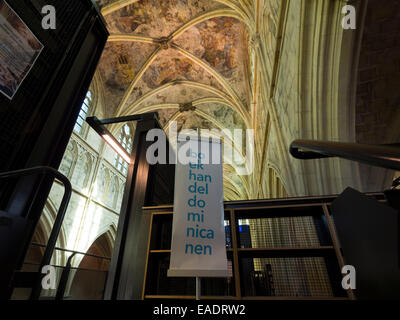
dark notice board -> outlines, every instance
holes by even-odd
[[[400,272],[399,249],[399,212],[387,205],[379,202],[351,188],[347,188],[332,204],[331,210],[346,264],[354,266],[356,271],[356,297],[360,299],[400,299]]]

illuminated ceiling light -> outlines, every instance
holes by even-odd
[[[129,154],[128,153],[109,131],[105,128],[104,124],[112,123],[116,120],[114,119],[99,120],[97,117],[88,117],[87,116],[86,121],[103,139],[121,158],[129,164],[131,163],[131,158]]]
[[[139,114],[107,119],[100,120],[94,116],[86,118],[86,122],[89,124],[92,129],[96,131],[111,148],[118,153],[121,158],[129,164],[133,163],[132,162],[132,158],[119,142],[115,138],[104,125],[111,124],[141,120],[148,120],[153,119],[158,121],[157,114],[153,112],[151,113]]]
[[[117,152],[119,156],[121,156],[129,165],[131,162],[131,158],[128,154],[114,138],[108,134],[103,134],[102,137],[108,144],[113,150]]]

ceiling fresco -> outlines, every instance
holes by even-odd
[[[104,91],[105,102],[108,114],[113,115],[119,102],[122,98],[126,90],[138,71],[145,61],[147,56],[151,54],[157,45],[132,42],[108,42],[104,51],[100,61],[98,70],[104,83],[105,93]]]
[[[227,80],[230,84],[237,92],[242,100],[248,102],[248,87],[245,86],[248,81],[246,77],[247,60],[247,46],[242,45],[247,42],[247,35],[243,24],[234,18],[226,17],[219,17],[210,19],[199,24],[185,32],[176,39],[175,43],[205,61]]]
[[[248,37],[246,25],[237,19],[232,9],[218,1],[206,0],[149,0],[133,1],[97,0],[98,5],[108,13],[104,15],[110,37],[100,61],[98,71],[104,90],[105,109],[109,117],[154,111],[158,112],[160,124],[167,129],[171,119],[176,120],[178,131],[185,129],[246,129],[243,113],[250,112],[249,82],[251,78],[248,53]],[[116,4],[115,10],[108,10]]]
[[[218,2],[213,1],[201,0],[140,0],[106,16],[106,20],[110,33],[131,33],[155,38],[167,36],[193,17],[221,6]]]
[[[190,103],[202,98],[223,97],[230,99],[228,87],[246,108],[249,104],[248,89],[249,76],[247,71],[247,33],[243,23],[231,17],[221,16],[203,19],[199,23],[195,23],[173,38],[159,51],[140,77],[136,77],[149,58],[160,46],[159,41],[165,39],[191,20],[216,9],[228,8],[216,1],[198,0],[141,0],[123,7],[105,16],[110,35],[132,35],[146,37],[146,42],[129,39],[113,40],[108,42],[100,62],[99,71],[104,83],[106,108],[110,115],[136,113],[141,113],[140,108],[162,104],[181,104]],[[190,125],[205,123],[200,115],[194,114],[191,118],[201,118],[196,121],[192,120]],[[167,87],[162,91],[156,89],[176,81],[186,82]],[[113,1],[99,0],[98,4],[102,8],[114,2]],[[134,80],[134,85],[127,94],[128,89]],[[222,117],[219,121],[223,123],[227,120]],[[182,53],[174,47],[182,48]]]
[[[163,85],[179,80],[185,80],[193,82],[197,82],[208,85],[223,92],[223,88],[214,77],[201,67],[195,64],[189,59],[185,57],[171,48],[160,52],[158,56],[148,68],[140,80],[135,87],[127,102],[127,106],[132,104],[145,94]],[[192,101],[197,98],[204,96],[215,96],[213,94],[201,89],[186,86],[182,88],[183,85],[169,87],[165,92],[154,95],[152,100],[154,104],[170,102],[183,103],[187,103]],[[161,102],[158,97],[163,97]]]

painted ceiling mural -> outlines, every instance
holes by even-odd
[[[343,69],[341,63],[332,62],[341,45],[343,28],[335,29],[334,25],[325,22],[340,16],[340,4],[334,1],[294,1],[272,0],[96,0],[105,19],[110,36],[96,74],[96,82],[103,94],[105,116],[115,117],[146,112],[158,112],[161,124],[166,130],[173,119],[177,121],[179,129],[253,129],[255,137],[254,159],[254,172],[247,176],[238,176],[239,166],[224,166],[224,193],[230,199],[267,198],[273,196],[267,181],[274,181],[275,194],[304,195],[316,185],[313,172],[308,174],[308,166],[296,162],[286,150],[293,139],[316,132],[311,118],[312,114],[302,115],[301,110],[319,111],[320,105],[328,104],[332,110],[338,110],[337,101],[324,91],[334,90],[335,86],[316,86],[313,92],[308,85],[288,86],[299,81],[317,81],[322,73],[312,67],[319,58],[328,61],[319,65],[335,66],[330,72],[337,74],[335,68]],[[313,44],[313,51],[321,49],[326,53],[321,56],[307,54]],[[315,45],[311,40],[319,33],[320,41]],[[332,190],[330,182],[323,186],[328,190]],[[317,129],[322,136],[325,128]],[[307,23],[315,18],[318,23]],[[330,18],[320,19],[321,14]],[[316,168],[321,168],[316,161]]]
[[[226,79],[229,83],[238,93],[242,100],[248,103],[248,96],[249,88],[245,85],[249,82],[246,76],[246,68],[248,59],[247,54],[247,48],[242,45],[247,43],[247,36],[243,24],[235,19],[228,17],[218,17],[203,22],[197,25],[178,37],[175,42],[180,46],[200,58],[204,60]],[[194,42],[190,39],[196,39]]]
[[[105,17],[110,33],[133,33],[139,35],[147,36],[155,38],[167,36],[174,31],[184,23],[193,17],[221,6],[218,2],[203,0],[140,0],[117,11]]]
[[[249,38],[245,24],[234,16],[232,9],[219,1],[205,0],[147,0],[133,1],[97,0],[99,7],[103,9],[122,2],[130,2],[106,13],[105,18],[110,37],[99,64],[98,72],[103,83],[105,106],[107,116],[116,116],[154,111],[158,112],[161,125],[166,127],[171,119],[177,119],[178,131],[182,129],[201,129],[246,128],[245,115],[250,111],[251,91],[249,84],[252,78],[249,65],[248,48]]]
[[[119,102],[141,66],[145,61],[147,56],[151,54],[156,47],[156,45],[148,44],[144,44],[133,42],[109,42],[106,46],[101,58],[99,72],[104,82],[105,96],[105,102],[107,107],[107,111],[111,116],[115,111]]]

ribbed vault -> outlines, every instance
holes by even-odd
[[[281,185],[278,177],[265,180],[263,163],[267,144],[264,137],[269,136],[269,117],[256,119],[261,109],[265,109],[260,98],[260,66],[266,67],[257,55],[260,51],[258,45],[261,18],[265,8],[260,4],[261,0],[246,1],[238,0],[117,0],[97,0],[108,26],[110,36],[98,68],[98,75],[103,80],[103,84],[107,116],[118,116],[155,111],[159,113],[160,121],[167,133],[173,120],[178,122],[178,131],[184,129],[243,129],[256,129],[261,126],[262,130],[256,130],[255,165],[253,173],[247,176],[238,176],[235,164],[224,165],[224,183],[225,197],[232,200],[273,196],[263,191],[270,190],[271,181],[276,181]],[[246,155],[244,150],[237,150],[233,146],[233,150],[242,160]],[[122,127],[120,123],[109,128],[115,133]],[[275,196],[282,195],[283,191],[279,193],[274,192]],[[225,143],[233,144],[228,138]]]

